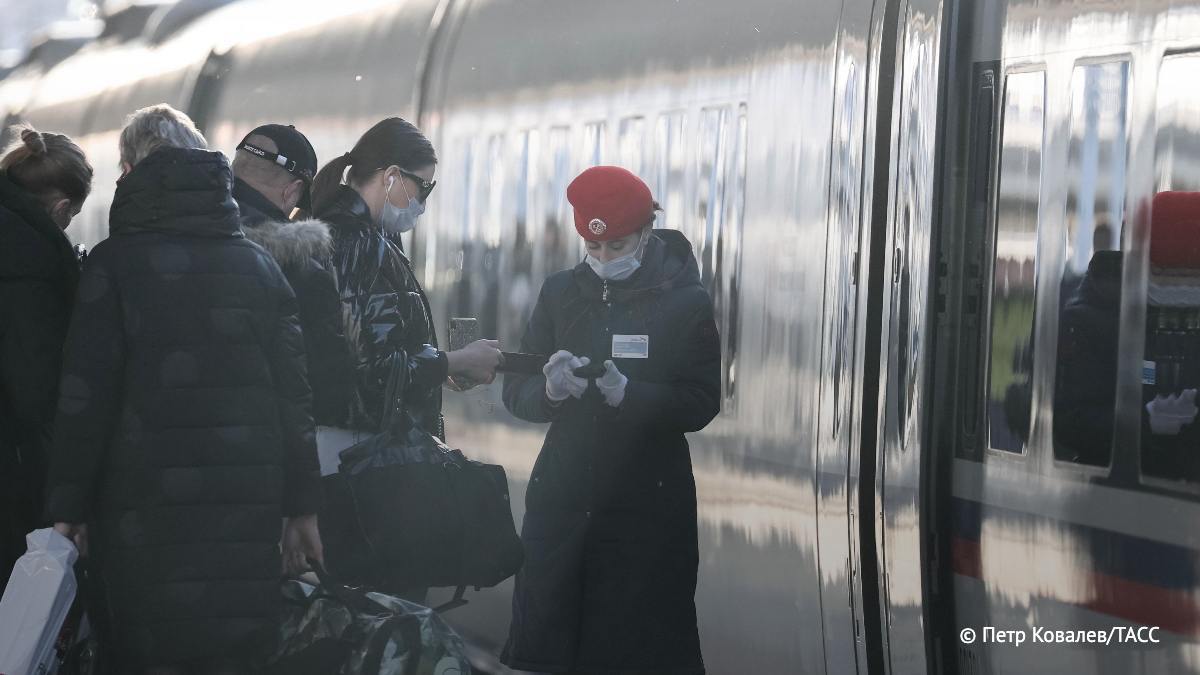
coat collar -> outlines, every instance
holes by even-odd
[[[161,148],[140,162],[119,181],[110,212],[110,230],[113,236],[148,231],[166,232],[189,236],[222,238],[241,236],[237,205],[232,196],[232,174],[228,163],[222,153],[196,149]]]
[[[287,220],[286,214],[265,196],[240,178],[234,177],[232,194],[239,207],[240,217],[243,227],[247,225],[254,226],[264,222],[271,221],[281,222]]]
[[[0,206],[16,215],[20,222],[14,222],[0,233],[0,276],[51,278],[61,276],[72,287],[78,278],[78,264],[70,242],[66,235],[49,216],[40,202],[25,190],[16,184],[4,173],[0,171]]]
[[[654,229],[647,244],[641,267],[627,280],[608,282],[609,298],[617,302],[634,299],[647,294],[662,293],[673,289],[700,284],[699,268],[690,243],[682,233],[668,229]],[[572,277],[584,296],[597,299],[603,295],[604,283],[585,261],[578,264],[572,271]]]
[[[373,222],[369,207],[356,190],[344,185],[339,185],[331,199],[320,207],[315,216],[339,229],[354,230],[365,230],[378,229]]]

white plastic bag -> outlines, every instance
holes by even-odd
[[[0,675],[37,675],[56,672],[58,663],[54,648],[62,625],[75,598],[77,585],[73,567],[78,555],[72,542],[51,528],[34,530],[27,535],[27,553],[17,561],[0,602]]]

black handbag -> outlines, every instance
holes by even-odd
[[[472,461],[419,426],[402,405],[407,367],[397,358],[389,377],[381,432],[340,452],[339,473],[323,478],[326,500],[319,519],[329,572],[348,582],[399,592],[430,586],[458,587],[454,604],[460,604],[464,586],[491,587],[516,573],[523,560],[523,549],[514,524],[504,468]]]

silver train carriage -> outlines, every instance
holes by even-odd
[[[688,234],[717,307],[724,348],[722,414],[691,442],[699,499],[701,559],[697,600],[705,659],[712,673],[1200,673],[1200,443],[1191,423],[1163,431],[1154,403],[1197,386],[1200,345],[1200,261],[1189,266],[1186,226],[1160,225],[1158,203],[1187,203],[1200,178],[1200,3],[1186,0],[851,0],[840,2],[615,0],[603,3],[559,0],[343,0],[338,3],[244,0],[200,14],[156,39],[101,39],[35,78],[18,71],[0,86],[5,115],[76,137],[96,164],[96,189],[69,234],[89,245],[104,237],[124,115],[162,100],[190,112],[215,146],[229,153],[245,130],[265,121],[290,121],[309,135],[323,160],[341,154],[374,120],[394,114],[418,121],[440,153],[439,188],[409,246],[440,317],[478,316],[484,332],[515,348],[543,277],[581,259],[564,188],[579,169],[598,163],[620,163],[644,177],[666,210],[660,224]],[[544,429],[516,421],[502,408],[498,383],[447,399],[450,439],[474,457],[506,466],[519,522],[524,490]],[[450,617],[490,668],[507,632],[511,584],[480,592]]]

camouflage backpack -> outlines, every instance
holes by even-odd
[[[329,581],[322,576],[322,583],[316,587],[298,580],[285,581],[283,590],[289,609],[281,628],[280,645],[266,673],[338,675],[469,675],[471,670],[463,641],[432,609],[391,596],[349,588]]]

